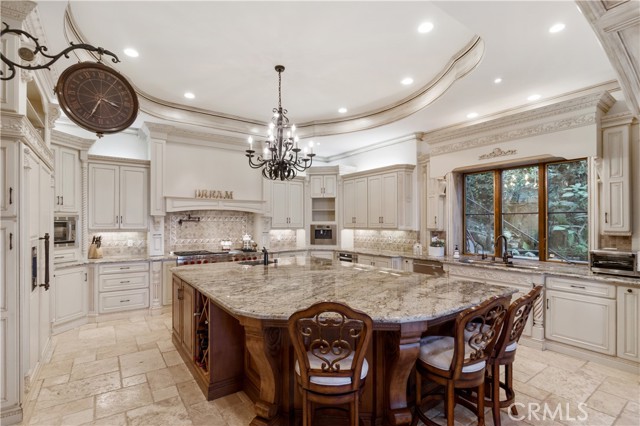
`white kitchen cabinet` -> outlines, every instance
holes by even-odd
[[[19,167],[17,143],[3,140],[0,146],[0,213],[1,217],[13,217],[17,215],[18,193],[17,195],[18,173],[18,165]]]
[[[19,354],[20,343],[18,331],[19,327],[18,315],[19,298],[18,250],[17,243],[17,221],[4,219],[0,223],[0,246],[2,251],[0,258],[0,292],[0,345],[3,349],[3,353],[0,357],[0,371],[2,371],[2,408],[4,409],[20,402],[20,375],[17,367],[20,363]]]
[[[132,262],[129,263],[102,264],[97,267],[94,281],[96,285],[95,291],[98,296],[98,311],[100,314],[135,309],[148,308],[150,303],[149,296],[149,262]]]
[[[409,258],[403,258],[402,261],[402,270],[406,272],[413,272],[413,259]]]
[[[392,258],[387,257],[375,256],[362,255],[358,255],[357,263],[367,265],[378,267],[387,268],[392,268]]]
[[[426,177],[426,223],[427,229],[440,231],[445,229],[445,208],[446,186],[446,181],[442,178],[431,178],[430,173],[431,169],[430,164],[427,164],[426,171],[427,176]]]
[[[359,177],[361,178],[345,179],[343,182],[343,226],[346,228],[366,228],[368,224],[367,217],[367,177]]]
[[[330,260],[334,258],[334,252],[332,251],[321,251],[315,250],[317,251],[310,251],[309,255],[312,257],[326,259]]]
[[[55,168],[54,172],[55,180],[54,211],[64,213],[79,213],[81,209],[80,170],[80,164],[79,151],[74,149],[55,145],[51,147],[54,154],[54,160]]]
[[[311,198],[317,198],[336,197],[337,177],[336,175],[312,175],[310,178],[310,184]]]
[[[380,175],[368,177],[367,181],[368,199],[368,228],[397,228],[398,200],[398,189],[397,176],[394,172]]]
[[[640,289],[637,287],[623,287],[617,287],[617,356],[623,358],[638,362],[640,362]]]
[[[304,189],[302,181],[274,181],[272,184],[272,228],[284,228],[288,229],[295,228],[302,228],[304,225]]]
[[[56,269],[54,276],[53,292],[54,322],[53,326],[55,331],[62,331],[60,326],[64,324],[72,321],[86,318],[88,314],[88,283],[87,268],[83,266]]]
[[[71,248],[73,249],[55,249],[53,256],[53,261],[55,265],[63,264],[65,263],[76,262],[80,260],[80,256],[79,249]]]
[[[163,263],[163,273],[162,296],[162,304],[166,306],[167,305],[171,305],[173,300],[172,295],[173,295],[172,286],[173,273],[169,270],[173,267],[177,266],[176,260],[164,260]]]
[[[89,165],[89,202],[88,213],[90,229],[110,230],[121,229],[139,230],[147,228],[148,204],[148,168],[135,166],[121,166],[109,164],[93,163]]]
[[[551,340],[609,355],[614,355],[616,351],[616,312],[615,287],[606,284],[587,281],[553,277],[548,277],[547,281],[546,300],[545,338]]]
[[[603,234],[630,235],[632,231],[631,216],[630,154],[629,143],[629,125],[621,125],[604,129],[602,147],[603,145],[602,190],[602,203],[601,228]]]

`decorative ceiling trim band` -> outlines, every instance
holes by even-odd
[[[6,111],[2,111],[2,118],[0,121],[0,133],[3,139],[12,139],[24,142],[26,146],[30,148],[48,167],[52,171],[54,167],[54,158],[53,153],[44,140],[42,136],[31,123],[25,115],[18,114]]]
[[[429,105],[445,93],[454,83],[476,68],[484,55],[485,48],[484,41],[478,36],[474,36],[467,45],[454,54],[450,60],[435,78],[408,97],[384,107],[360,115],[332,120],[307,122],[297,124],[298,134],[302,138],[336,135],[374,128],[405,118]],[[194,125],[248,135],[252,135],[251,128],[264,125],[263,121],[229,115],[223,113],[196,108],[170,102],[156,98],[133,85],[139,97],[140,110],[154,117],[183,124]],[[65,28],[67,41],[77,43],[87,43],[74,19],[70,3],[65,10]]]

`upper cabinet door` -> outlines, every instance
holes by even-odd
[[[121,166],[120,171],[120,229],[143,229],[147,228],[148,207],[148,169],[143,167]]]
[[[355,179],[347,179],[343,181],[343,189],[342,193],[343,199],[343,226],[346,228],[353,228],[355,225]]]
[[[629,125],[623,125],[604,129],[603,134],[603,167],[602,206],[603,212],[601,216],[603,234],[631,235],[631,210],[630,187],[630,163],[629,140]]]
[[[334,175],[325,175],[323,181],[324,184],[323,189],[323,193],[324,197],[337,197],[337,177]]]
[[[17,168],[19,163],[17,153],[16,142],[3,141],[0,147],[0,215],[3,217],[17,216],[17,201],[18,197],[17,190]]]
[[[302,182],[289,182],[289,228],[302,228],[304,225],[304,187]]]
[[[383,200],[382,195],[382,177],[380,175],[369,177],[367,180],[368,208],[368,228],[382,228],[382,210],[381,208]]]
[[[119,187],[120,183],[119,170],[119,166],[115,165],[97,164],[89,164],[89,186],[88,191],[89,195],[88,216],[88,227],[91,229],[99,229],[103,230],[114,229],[119,229],[120,216],[119,203]]]
[[[381,187],[382,191],[381,202],[382,228],[397,228],[398,224],[398,178],[396,173],[390,173],[381,176]]]
[[[272,184],[272,227],[277,228],[287,228],[289,220],[288,198],[288,182],[274,181]]]
[[[310,189],[312,198],[320,198],[324,196],[324,180],[322,176],[315,175],[310,177]]]
[[[80,168],[79,151],[62,147],[56,147],[55,152],[55,197],[54,201],[55,211],[62,212],[78,213],[80,209]]]
[[[368,201],[367,178],[363,177],[355,179],[354,184],[355,200],[354,211],[355,215],[354,227],[359,228],[366,228],[368,223]]]

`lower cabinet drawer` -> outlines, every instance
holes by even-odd
[[[79,260],[78,254],[76,250],[70,250],[68,251],[62,251],[54,252],[53,258],[54,264],[57,264],[69,262],[73,262]]]
[[[123,291],[117,291],[99,294],[99,313],[107,313],[133,309],[138,309],[147,308],[149,305],[149,288],[144,289]]]
[[[105,275],[99,277],[99,292],[122,290],[126,290],[138,288],[146,288],[149,284],[149,273],[145,272],[137,273]]]

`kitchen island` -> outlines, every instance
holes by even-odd
[[[243,389],[255,402],[256,415],[251,425],[290,423],[300,405],[293,370],[294,360],[286,328],[287,319],[293,312],[323,300],[338,301],[368,313],[374,321],[374,339],[366,354],[371,367],[364,390],[361,413],[367,423],[411,424],[411,413],[408,406],[407,387],[409,376],[419,352],[420,338],[428,329],[451,320],[459,312],[493,296],[514,294],[515,289],[379,268],[318,258],[299,257],[286,259],[267,265],[243,265],[239,263],[173,267],[174,315],[173,341],[209,400]]]

